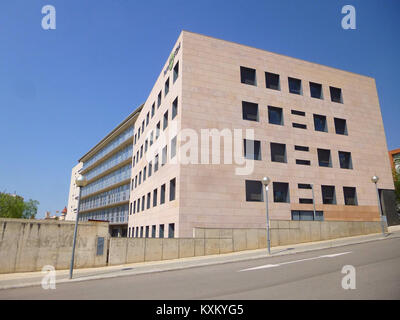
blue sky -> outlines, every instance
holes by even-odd
[[[198,1],[168,1],[100,0],[96,1],[76,0],[1,0],[0,8],[0,190],[18,193],[27,199],[31,198],[40,201],[38,217],[43,217],[45,211],[61,210],[67,205],[71,170],[81,156],[145,100],[182,29],[200,33],[374,77],[376,81],[389,149],[399,148],[400,91],[398,87],[400,70],[399,56],[400,1],[396,0],[328,0]],[[349,3],[356,8],[357,30],[343,30],[341,26],[341,7]],[[49,4],[56,8],[56,30],[42,30],[42,7]]]

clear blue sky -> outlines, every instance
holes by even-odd
[[[27,199],[40,200],[39,217],[43,217],[45,211],[62,210],[67,204],[71,169],[80,157],[145,100],[182,29],[204,34],[374,77],[377,85],[389,149],[399,148],[400,92],[399,86],[400,62],[400,0],[332,0],[192,1],[82,0],[1,0],[0,8],[0,191],[17,192]],[[342,30],[341,25],[341,7],[351,3],[356,9],[358,30]],[[44,31],[41,26],[41,7],[49,3],[56,7],[56,30]]]

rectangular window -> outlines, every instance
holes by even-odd
[[[151,116],[153,119],[153,117],[155,113],[155,102],[154,102],[151,109]]]
[[[161,224],[159,226],[159,238],[164,238],[164,226],[165,225]]]
[[[309,198],[300,198],[299,201],[300,204],[313,204],[313,199]]]
[[[354,206],[358,205],[356,192],[356,188],[354,187],[343,187],[345,205],[354,205]]]
[[[240,69],[241,77],[241,83],[252,85],[256,86],[256,70],[254,69],[243,67],[241,65]]]
[[[146,175],[147,169],[148,168],[144,167],[143,172],[143,183],[146,179]]]
[[[134,146],[136,144],[137,136],[137,134],[135,134],[134,137]]]
[[[149,209],[150,209],[151,199],[151,195],[150,191],[147,195],[147,199],[146,208]]]
[[[143,154],[143,144],[140,149],[140,160],[142,158]]]
[[[139,235],[139,227],[136,227],[136,231],[135,235],[138,239]]]
[[[283,124],[283,112],[282,108],[270,106],[268,106],[268,119],[270,124],[284,125]]]
[[[349,152],[340,151],[338,152],[339,156],[340,168],[347,169],[353,169],[352,162],[351,153]]]
[[[266,85],[266,89],[267,88],[275,90],[280,90],[280,81],[279,74],[269,73],[270,72],[265,72]]]
[[[143,120],[142,123],[141,132],[143,133],[144,132],[145,120]]]
[[[168,238],[174,238],[175,225],[174,223],[170,223],[169,226]]]
[[[307,152],[309,151],[309,147],[305,146],[303,146],[295,145],[294,148],[296,151],[303,151]]]
[[[151,177],[152,173],[152,161],[150,161],[148,167],[148,177]]]
[[[261,160],[261,150],[260,141],[254,140],[250,140],[244,139],[244,157],[247,159],[257,160]]]
[[[332,167],[331,157],[331,153],[330,150],[322,149],[317,149],[318,156],[319,166],[324,167]]]
[[[296,164],[301,165],[306,165],[310,166],[311,164],[310,160],[296,159]]]
[[[158,153],[155,157],[154,164],[154,172],[157,172],[158,171],[159,161],[159,157]]]
[[[310,87],[310,93],[311,97],[319,99],[323,99],[323,96],[322,85],[317,83],[311,82],[309,83]]]
[[[347,128],[347,124],[345,119],[335,118],[334,117],[334,121],[336,134],[347,135],[348,135]]]
[[[153,225],[152,228],[152,233],[151,237],[154,238],[156,237],[156,225]]]
[[[144,152],[147,152],[148,148],[148,139],[146,139],[145,143],[145,147]]]
[[[138,198],[137,203],[137,211],[139,214],[140,210],[140,198]]]
[[[159,121],[156,126],[156,135],[155,139],[157,140],[160,134],[160,127],[161,129],[160,121]]]
[[[296,110],[291,110],[291,114],[301,116],[305,116],[306,114],[305,112]]]
[[[165,198],[166,186],[164,183],[161,187],[160,198],[160,204],[164,204],[165,202]]]
[[[301,80],[299,79],[288,77],[289,91],[290,93],[295,94],[302,95],[302,89]]]
[[[150,134],[150,139],[149,137],[150,143],[149,141],[150,147],[153,143],[153,132],[154,134],[153,130]]]
[[[176,180],[175,178],[171,180],[170,181],[170,186],[169,201],[171,201],[175,200],[176,188]]]
[[[292,125],[294,128],[307,129],[307,125],[303,124],[296,123],[292,123]]]
[[[149,123],[150,115],[150,111],[149,111],[146,116],[146,127]]]
[[[330,90],[331,100],[333,102],[339,103],[343,103],[342,92],[343,91],[339,88],[333,87],[330,86]]]
[[[157,205],[157,189],[154,189],[153,192],[153,207],[156,207]]]
[[[168,93],[169,91],[169,78],[168,78],[165,83],[164,94],[165,97]]]
[[[143,194],[142,199],[142,206],[141,210],[144,211],[145,207],[145,197]]]
[[[162,159],[161,166],[164,166],[167,162],[167,146],[165,146],[162,151]]]
[[[299,189],[312,189],[312,188],[311,184],[303,184],[299,183],[298,186]]]
[[[273,182],[273,190],[274,202],[288,203],[290,202],[289,191],[289,184],[287,183],[277,182]]]
[[[137,187],[137,183],[138,179],[136,178],[138,177],[136,174],[135,179],[135,189]]]
[[[132,215],[132,209],[133,203],[130,203],[129,214],[130,215]]]
[[[286,145],[284,144],[274,143],[270,143],[271,159],[271,161],[276,162],[280,162],[285,163],[287,162],[286,151]]]
[[[246,200],[246,201],[257,202],[262,202],[263,200],[263,186],[261,182],[262,181],[250,180],[245,180]]]
[[[160,91],[158,95],[157,102],[157,107],[158,109],[161,105],[162,99],[162,91]]]
[[[313,221],[314,219],[314,213],[315,212],[311,211],[300,210],[302,211],[294,210],[291,211],[292,219],[292,220],[297,221]],[[315,214],[315,221],[323,221],[324,219],[323,215],[323,211],[316,211]]]
[[[167,110],[164,114],[163,119],[163,130],[165,130],[168,126],[168,112]]]
[[[173,82],[174,84],[177,79],[179,75],[179,61],[178,61],[175,66],[173,70]]]
[[[242,101],[242,116],[243,120],[255,121],[259,121],[259,117],[258,104],[244,101]]]
[[[149,226],[146,226],[146,232],[145,237],[148,238],[149,236]]]
[[[143,226],[141,226],[140,229],[140,237],[143,238]]]
[[[171,119],[174,119],[176,116],[178,112],[178,97],[177,97],[172,104],[172,115]]]
[[[323,204],[336,204],[336,200],[335,187],[333,186],[326,186],[322,185],[321,187]]]
[[[141,184],[142,172],[139,172],[139,180],[138,184],[140,185]]]
[[[171,141],[171,159],[175,157],[176,153],[177,137],[176,135]]]
[[[133,204],[133,214],[137,213],[136,212],[136,199]]]
[[[314,125],[315,131],[328,132],[327,125],[326,116],[314,114],[313,116],[314,120]]]

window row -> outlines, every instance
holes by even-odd
[[[134,126],[130,126],[130,127],[120,134],[102,149],[87,161],[83,163],[83,168],[81,169],[84,169],[88,167],[97,161],[116,148],[129,138],[133,136],[134,128]]]
[[[252,140],[244,139],[244,156],[246,159],[257,160],[262,160],[261,141],[257,140]],[[272,162],[276,162],[287,163],[286,144],[276,143],[270,142],[270,154]],[[321,167],[332,167],[331,150],[327,149],[323,149],[317,148],[318,164]],[[338,151],[338,156],[339,160],[340,168],[345,169],[353,169],[353,165],[352,161],[351,152],[342,151]],[[303,159],[296,159],[296,164],[303,165],[311,165],[311,161]],[[309,147],[305,146],[301,146],[295,145],[294,148],[297,151],[309,152]]]
[[[241,83],[250,85],[257,86],[257,79],[256,70],[254,69],[241,66],[240,69]],[[265,72],[265,78],[266,88],[280,91],[281,89],[280,75],[273,73],[269,72]],[[289,93],[299,95],[303,95],[303,80],[291,77],[287,77]],[[309,81],[310,96],[313,98],[324,100],[322,84]],[[330,98],[332,102],[343,103],[342,89],[337,87],[329,86]]]
[[[144,196],[138,198],[132,202],[130,204],[129,214],[131,215],[150,208],[155,207],[159,204],[160,205],[164,204],[166,200],[166,184],[162,184],[160,188],[160,193],[157,188],[152,191],[154,192],[148,192],[147,195],[142,195]],[[174,201],[176,197],[176,178],[172,178],[169,183],[169,201]]]
[[[133,145],[129,144],[127,147],[121,150],[103,162],[99,165],[89,171],[84,175],[86,180],[90,180],[106,171],[111,168],[115,166],[128,159],[132,158],[133,150]]]
[[[246,197],[246,201],[260,202],[264,202],[264,189],[261,181],[251,180],[245,180]],[[273,201],[279,203],[290,203],[289,183],[281,182],[272,182],[273,196]],[[337,204],[336,197],[335,186],[327,185],[321,185],[322,203],[325,204]],[[345,205],[358,205],[356,191],[356,187],[343,187],[344,199]],[[312,204],[314,199],[310,198],[300,198],[298,203],[305,203]],[[312,189],[311,185],[307,184],[298,184],[299,189]]]
[[[124,223],[128,222],[128,209],[129,209],[128,205],[122,205],[124,206],[119,206],[111,208],[104,209],[92,212],[80,214],[79,216],[79,220],[81,221],[96,220],[104,221],[108,221],[111,223]]]
[[[164,224],[160,224],[158,230],[158,236],[156,236],[156,225],[148,226],[143,226],[129,227],[128,232],[128,237],[137,238],[165,238],[165,226]],[[168,232],[167,237],[170,238],[174,238],[175,236],[175,225],[174,223],[170,223],[169,225],[168,223]]]
[[[127,184],[110,190],[99,194],[92,197],[87,198],[80,201],[80,211],[90,210],[91,209],[104,206],[113,204],[129,200],[130,193],[129,188],[129,184]]]
[[[254,121],[259,122],[259,107],[257,103],[250,102],[246,101],[242,101],[242,120]],[[279,107],[268,106],[268,122],[271,124],[280,125],[284,125],[283,109]],[[313,114],[314,126],[315,131],[328,132],[327,119],[325,115]],[[335,134],[348,135],[347,126],[347,120],[339,118],[334,118]],[[292,127],[298,128],[307,129],[307,125],[303,124],[296,123],[292,123]],[[295,110],[291,110],[292,114],[305,117],[306,113],[301,111]]]
[[[157,97],[157,101],[152,104],[151,110],[148,111],[145,118],[142,122],[140,127],[138,127],[138,130],[136,134],[135,132],[134,139],[134,144],[135,146],[137,140],[139,140],[141,134],[143,134],[144,130],[149,124],[150,120],[154,117],[156,109],[156,102],[157,104],[157,108],[158,110],[162,103],[162,91],[161,89]],[[179,75],[179,61],[178,61],[173,69],[173,73],[172,75],[173,79],[173,83],[175,83]],[[169,77],[168,77],[164,84],[164,98],[168,93],[170,89],[170,81]],[[176,98],[173,104],[172,111],[172,118],[173,120],[177,113],[177,98]],[[176,102],[175,110],[174,109],[174,103]]]

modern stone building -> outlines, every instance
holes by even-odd
[[[268,195],[270,218],[284,220],[314,220],[380,221],[375,185],[370,181],[373,175],[379,176],[379,189],[394,189],[380,108],[374,79],[349,72],[190,32],[183,31],[176,42],[168,59],[143,106],[131,115],[129,128],[131,136],[124,144],[125,148],[133,148],[129,187],[128,178],[119,183],[130,199],[117,204],[123,208],[123,223],[128,226],[127,237],[192,237],[194,227],[237,228],[264,228],[266,224],[265,211],[265,194],[260,180],[265,176],[271,178]],[[85,217],[111,219],[105,213],[115,204],[96,204],[97,199],[114,187],[94,184],[109,171],[96,176],[96,169],[102,161],[102,150],[108,144],[103,140],[79,161],[84,163],[81,171],[90,181],[82,197],[80,210]]]

